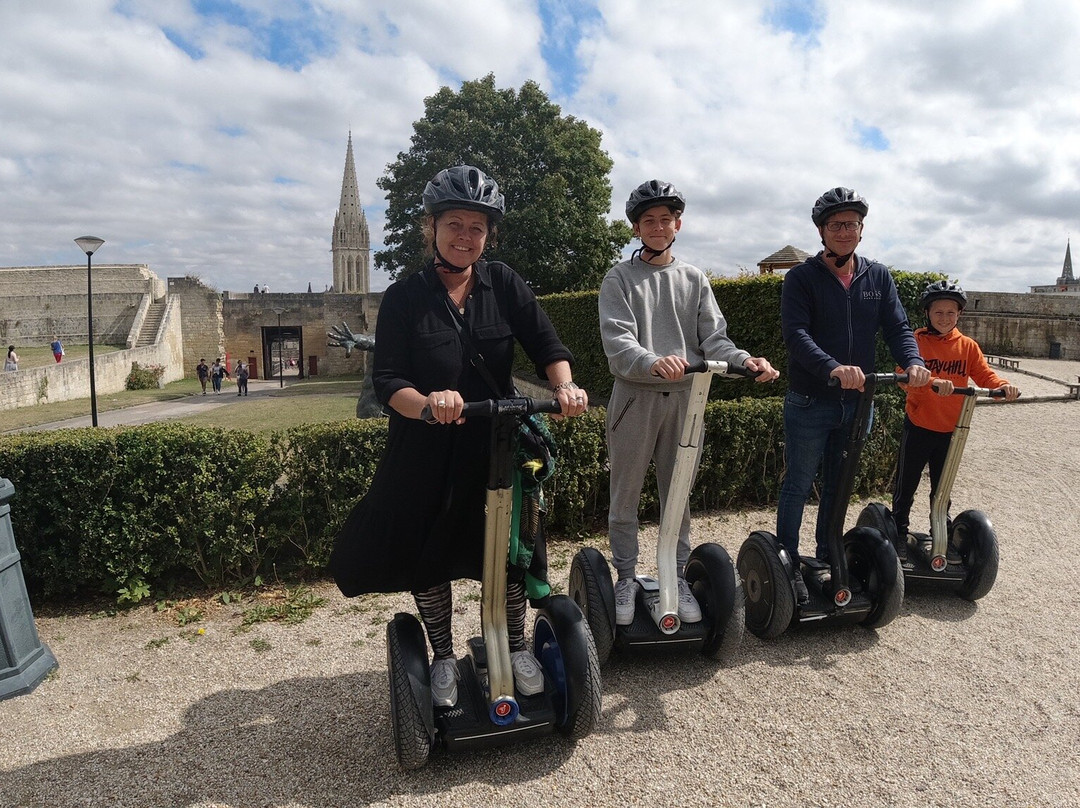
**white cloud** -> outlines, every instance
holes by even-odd
[[[818,242],[808,212],[817,194],[838,183],[855,187],[871,201],[863,252],[900,268],[945,270],[973,289],[1019,290],[1054,279],[1078,211],[1080,77],[1070,62],[1080,35],[1080,9],[1070,0],[1027,1],[825,0],[817,4],[811,38],[775,27],[772,3],[684,3],[601,0],[584,16],[575,69],[545,65],[541,55],[542,22],[535,2],[335,0],[237,0],[229,17],[201,18],[187,1],[5,0],[0,12],[0,265],[79,263],[72,238],[91,231],[108,240],[101,261],[146,262],[161,276],[196,273],[221,288],[244,290],[264,281],[276,290],[320,289],[330,281],[329,236],[340,190],[346,132],[352,130],[361,195],[378,248],[385,203],[374,182],[408,144],[425,96],[492,71],[503,88],[534,79],[551,92],[553,76],[575,76],[576,93],[553,101],[600,129],[613,160],[614,216],[633,186],[656,175],[676,183],[690,199],[678,254],[720,274],[732,274],[788,243],[812,251]],[[292,25],[296,43],[275,40]]]

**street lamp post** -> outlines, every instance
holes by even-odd
[[[74,240],[87,257],[87,289],[89,363],[90,392],[92,421],[94,427],[98,426],[96,395],[92,302],[92,255],[105,241],[95,236],[84,236]]]
[[[283,370],[282,347],[281,322],[281,315],[286,311],[284,308],[276,307],[271,310],[277,315],[277,335],[279,374],[279,388],[283,388]]]

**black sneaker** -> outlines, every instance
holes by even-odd
[[[898,534],[895,540],[894,544],[897,556],[902,564],[907,562],[908,548],[908,532],[906,528],[902,530],[898,530]]]
[[[809,598],[809,594],[800,570],[796,569],[794,573],[794,578],[793,580],[796,599],[799,604],[804,604],[808,602]]]

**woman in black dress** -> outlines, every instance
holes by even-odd
[[[369,592],[412,591],[433,649],[432,692],[435,706],[452,706],[457,701],[457,674],[451,630],[451,581],[463,578],[481,580],[490,425],[487,419],[461,419],[463,402],[493,398],[491,389],[474,366],[453,319],[456,311],[504,397],[513,395],[512,366],[515,339],[551,386],[565,416],[584,413],[588,395],[571,380],[572,357],[526,283],[506,264],[481,260],[486,245],[504,214],[505,202],[496,182],[475,167],[457,166],[440,171],[424,188],[425,237],[431,256],[420,271],[394,283],[386,291],[378,314],[372,378],[376,397],[390,413],[387,446],[368,492],[352,512],[336,541],[329,566],[343,594],[350,597]],[[517,688],[527,695],[543,690],[543,676],[524,641],[526,597],[523,583],[509,583],[507,597],[511,661]],[[432,414],[431,424],[419,419],[426,406]]]

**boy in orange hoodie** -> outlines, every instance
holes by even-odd
[[[930,326],[914,331],[921,356],[932,375],[930,386],[916,388],[906,386],[906,413],[901,438],[892,506],[892,513],[897,529],[897,551],[902,559],[906,557],[906,540],[912,503],[924,468],[929,464],[931,484],[930,496],[931,504],[940,480],[948,448],[963,402],[961,397],[951,395],[955,387],[966,386],[970,377],[979,387],[1005,390],[1005,400],[1012,401],[1020,395],[1019,389],[993,372],[977,343],[957,330],[958,319],[966,305],[966,294],[959,285],[944,280],[929,283],[919,298]]]

